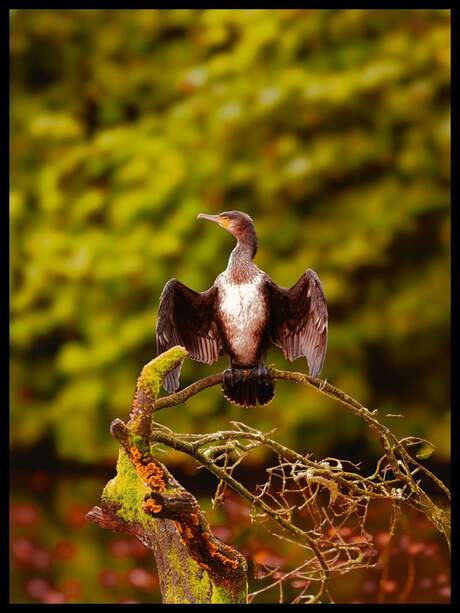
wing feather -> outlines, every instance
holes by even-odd
[[[310,374],[313,378],[318,376],[323,366],[327,347],[328,318],[327,305],[318,276],[313,270],[308,269],[294,286],[287,288],[280,287],[270,280],[268,285],[271,307],[271,339],[274,344],[282,349],[286,359],[292,361],[302,356],[307,359]]]
[[[222,350],[222,346],[218,328],[214,318],[214,307],[217,291],[215,285],[205,292],[197,293],[175,279],[171,279],[165,286],[160,297],[156,334],[157,344],[157,353],[159,354],[176,345],[182,345],[187,349],[191,358],[199,362],[211,364],[217,360]],[[181,364],[165,375],[164,386],[169,393],[176,391],[179,386],[179,380]]]

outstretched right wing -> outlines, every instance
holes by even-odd
[[[156,331],[157,353],[162,353],[173,346],[180,345],[187,349],[191,358],[199,362],[210,364],[217,360],[222,350],[219,332],[214,316],[214,309],[218,288],[214,286],[204,292],[196,292],[175,279],[171,279],[166,284],[160,297],[160,301]],[[165,376],[164,387],[171,394],[179,388],[180,364]]]
[[[292,361],[302,356],[306,357],[309,367],[309,372],[312,377],[317,377],[321,371],[325,359],[327,344],[328,320],[327,304],[317,274],[309,268],[300,278],[296,284],[290,288],[282,288],[270,280],[268,285],[271,307],[271,339],[273,343],[282,349],[285,356],[288,360]]]

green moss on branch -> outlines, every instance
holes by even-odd
[[[163,465],[150,452],[148,442],[153,404],[159,393],[164,376],[184,359],[188,353],[181,347],[174,347],[146,365],[139,376],[129,422],[125,425],[119,418],[111,424],[111,432],[120,442],[116,476],[106,484],[102,494],[102,507],[96,507],[88,514],[88,518],[102,526],[136,535],[155,555],[164,603],[175,604],[182,603],[245,603],[247,599],[247,565],[243,556],[214,537],[196,499],[180,485]]]

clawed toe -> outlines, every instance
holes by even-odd
[[[271,385],[271,377],[269,372],[265,365],[260,365],[250,369],[243,369],[237,368],[227,369],[223,371],[223,384],[227,387],[232,387],[239,382],[245,380],[249,377],[254,377],[258,382],[267,386]]]
[[[244,378],[244,371],[240,369],[232,368],[234,369],[226,369],[223,373],[223,382],[225,386],[232,387]]]
[[[233,372],[234,371],[230,369],[226,369],[223,373],[223,382],[224,386],[228,387],[232,387],[234,383]]]

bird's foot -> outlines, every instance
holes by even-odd
[[[252,370],[253,376],[254,374],[258,382],[268,386],[271,382],[271,379],[270,374],[265,364],[259,364],[258,366],[253,369]]]
[[[233,379],[233,372],[231,369],[227,369],[223,371],[223,383],[225,387],[232,387],[234,382]]]
[[[223,375],[223,380],[224,386],[229,387],[233,387],[234,384],[244,379],[244,375],[245,371],[241,369],[237,369],[231,368],[233,369],[228,369],[224,370]]]
[[[223,375],[223,380],[224,386],[231,387],[241,381],[254,377],[258,382],[268,386],[271,382],[270,373],[264,364],[261,364],[253,368],[233,368],[224,370]]]

